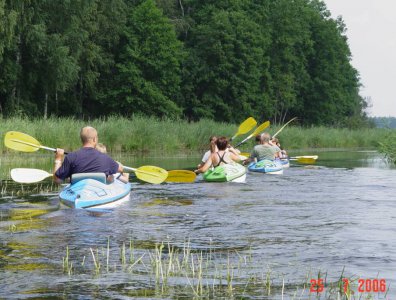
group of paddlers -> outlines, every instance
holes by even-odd
[[[256,135],[255,139],[257,144],[254,147],[249,157],[244,157],[240,155],[241,152],[233,147],[231,145],[226,137],[218,137],[214,136],[210,137],[210,149],[204,155],[201,162],[198,167],[194,172],[197,173],[204,173],[210,168],[219,166],[223,164],[228,164],[242,161],[244,165],[254,161],[258,161],[266,159],[271,160],[286,158],[287,154],[285,150],[281,149],[279,139],[275,138],[271,139],[270,134],[266,133]]]
[[[98,172],[104,172],[108,178],[111,174],[122,174],[123,166],[106,155],[106,150],[105,146],[98,143],[98,138],[97,131],[93,128],[88,126],[81,129],[80,135],[83,146],[80,150],[70,153],[63,161],[64,153],[64,149],[56,149],[55,157],[54,178],[55,182],[61,182],[66,178],[75,173]],[[210,137],[210,149],[203,156],[202,161],[194,172],[197,173],[204,173],[210,168],[242,161],[244,165],[253,161],[270,160],[287,157],[286,151],[282,150],[278,138],[271,139],[270,134],[264,133],[256,136],[256,144],[248,157],[242,156],[239,150],[231,146],[228,139],[225,136],[219,137],[214,136]],[[127,176],[124,181],[129,181]]]

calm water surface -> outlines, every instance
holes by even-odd
[[[248,174],[246,184],[229,183],[219,184],[201,182],[199,178],[192,184],[173,184],[151,185],[134,181],[130,200],[111,211],[75,210],[62,206],[57,199],[58,187],[47,180],[42,183],[22,186],[9,181],[9,170],[15,167],[34,167],[50,171],[52,156],[35,154],[1,157],[0,234],[0,299],[58,298],[79,299],[108,298],[125,299],[129,297],[152,298],[190,298],[197,296],[193,291],[194,282],[186,275],[173,276],[168,285],[175,287],[168,292],[158,288],[150,263],[154,257],[155,244],[165,242],[165,251],[170,244],[182,252],[187,250],[210,258],[210,265],[204,285],[227,285],[226,280],[216,280],[216,275],[229,273],[224,266],[232,266],[233,288],[224,297],[252,299],[297,299],[337,299],[328,289],[342,275],[351,280],[355,299],[395,299],[396,293],[396,169],[387,165],[375,152],[317,152],[319,159],[315,166],[293,165],[281,175]],[[127,166],[155,165],[170,169],[192,168],[200,158],[148,158],[134,159],[128,156],[115,157]],[[357,278],[368,279],[385,279],[387,293],[357,293]],[[310,279],[317,278],[319,272],[326,281],[324,291],[318,294],[309,292]],[[128,259],[132,253],[144,263],[137,263],[135,273],[122,261],[124,243]],[[70,275],[64,269],[62,261],[68,247],[73,270]],[[263,286],[267,277],[273,286],[269,297]],[[100,273],[95,275],[95,264],[92,253],[101,263]]]

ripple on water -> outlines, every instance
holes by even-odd
[[[387,284],[395,285],[394,273],[396,240],[395,220],[396,216],[396,170],[366,167],[356,168],[335,168],[331,166],[335,161],[323,161],[326,166],[306,167],[292,167],[279,176],[269,176],[249,173],[245,184],[219,184],[199,182],[192,184],[173,184],[153,185],[134,183],[130,201],[112,210],[74,210],[60,207],[53,190],[42,193],[35,191],[19,195],[8,195],[0,199],[0,287],[9,294],[19,292],[26,296],[58,296],[65,291],[72,298],[90,298],[96,290],[99,297],[112,295],[117,298],[147,295],[150,299],[158,291],[141,264],[138,272],[131,274],[120,267],[95,279],[91,249],[101,257],[103,253],[102,268],[105,263],[107,243],[111,246],[110,253],[112,265],[119,265],[123,244],[129,253],[129,247],[133,248],[137,257],[144,256],[146,267],[151,270],[150,259],[159,243],[164,242],[164,253],[169,254],[168,243],[182,253],[187,248],[194,253],[213,253],[212,260],[226,269],[228,256],[233,264],[242,268],[234,276],[248,277],[253,274],[266,275],[269,269],[275,286],[280,287],[276,294],[281,294],[282,278],[293,288],[305,280],[317,276],[319,270],[327,273],[329,280],[335,280],[343,273],[349,277],[356,275],[366,278],[375,278],[378,274],[387,280]],[[62,260],[68,247],[75,266],[75,274],[70,278],[63,273]],[[173,285],[185,284],[186,279],[175,276]],[[31,270],[20,269],[21,261],[32,265]],[[5,265],[15,265],[13,270],[5,270]],[[387,296],[396,295],[396,291],[392,288]],[[37,211],[24,214],[28,209]],[[81,266],[84,259],[86,267]]]

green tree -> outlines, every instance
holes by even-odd
[[[9,97],[10,83],[16,81],[16,70],[13,64],[10,59],[11,57],[10,53],[12,47],[15,34],[15,29],[18,17],[18,15],[16,11],[9,8],[5,0],[0,0],[0,71],[0,116],[5,112],[5,107],[7,104],[7,100]]]
[[[346,28],[341,18],[336,20],[330,18],[330,14],[323,2],[319,1],[312,1],[311,6],[312,8],[310,17],[312,39],[314,43],[313,46],[313,51],[309,57],[309,65],[308,70],[311,79],[308,87],[302,95],[302,105],[298,112],[305,115],[305,123],[343,126],[348,119],[354,117],[363,118],[364,114],[363,110],[366,105],[365,101],[359,94],[359,89],[360,85],[358,72],[351,66],[351,54],[345,33]]]
[[[116,78],[116,88],[110,92],[112,97],[118,101],[112,100],[110,105],[125,114],[138,113],[159,116],[179,116],[181,111],[174,99],[178,98],[180,79],[180,62],[183,56],[181,43],[177,40],[174,28],[169,21],[156,6],[154,0],[146,0],[133,9],[127,23],[124,39],[124,43],[117,66],[118,72]]]
[[[185,87],[190,90],[185,93],[185,115],[190,119],[198,119],[203,117],[214,118],[224,121],[240,121],[248,115],[259,116],[266,105],[263,95],[264,86],[263,79],[268,67],[264,54],[269,42],[268,36],[252,18],[248,11],[243,10],[243,1],[235,1],[225,10],[219,9],[213,4],[203,5],[196,19],[201,22],[191,29],[189,36],[186,42],[192,55],[188,62],[186,73],[190,75],[185,80]],[[216,5],[222,6],[223,2],[219,1]]]
[[[368,104],[359,94],[359,73],[351,66],[351,54],[347,42],[345,25],[341,19],[333,19],[322,0],[204,0],[0,0],[0,114],[5,115],[20,114],[46,116],[50,114],[89,117],[119,113],[124,114],[139,113],[158,116],[183,116],[191,121],[205,117],[225,121],[238,122],[250,115],[262,120],[270,118],[275,123],[297,116],[305,124],[317,124],[356,127],[368,122],[364,110]]]
[[[272,42],[269,50],[270,64],[270,81],[268,91],[269,96],[272,101],[272,118],[275,124],[276,122],[284,123],[287,117],[290,117],[292,110],[299,106],[301,100],[300,96],[302,91],[310,79],[308,72],[308,57],[313,50],[313,42],[311,38],[309,20],[307,17],[308,1],[300,0],[293,1],[283,0],[270,1],[268,18],[269,26],[271,29],[271,38]]]

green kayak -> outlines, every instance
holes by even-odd
[[[208,182],[244,182],[246,178],[246,168],[243,166],[239,164],[235,163],[236,164],[227,164],[216,167],[207,171],[203,174],[203,179]]]

